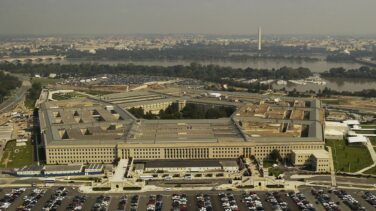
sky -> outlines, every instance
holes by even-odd
[[[265,34],[293,34],[348,35],[376,35],[376,0],[0,0],[0,34],[35,34],[39,35],[46,34],[134,34],[138,33],[153,34],[184,33],[215,34],[256,34],[258,26],[262,27]]]

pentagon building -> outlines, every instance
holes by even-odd
[[[254,156],[258,159],[264,159],[268,157],[273,149],[278,149],[282,156],[288,156],[295,150],[315,150],[324,149],[323,128],[323,112],[319,101],[314,99],[290,98],[271,99],[246,93],[226,93],[226,98],[221,99],[208,97],[187,96],[148,91],[149,92],[130,92],[103,96],[99,99],[79,98],[68,100],[47,102],[41,105],[39,112],[42,139],[45,146],[46,160],[48,164],[93,163],[111,163],[117,158],[126,159],[130,158],[142,160],[175,159],[219,159],[236,158],[240,156]],[[132,107],[143,107],[145,111],[157,113],[160,109],[164,109],[173,103],[179,103],[179,107],[184,107],[186,103],[193,103],[211,106],[233,106],[237,109],[230,117],[217,119],[178,119],[170,120],[158,119],[154,120],[138,119],[126,110]]]

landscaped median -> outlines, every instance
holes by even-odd
[[[372,159],[368,150],[367,147],[361,144],[347,144],[345,140],[326,140],[326,145],[331,147],[333,156],[334,167],[336,171],[349,172],[355,172],[360,170],[373,164]]]

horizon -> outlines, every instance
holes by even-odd
[[[376,18],[374,10],[376,6],[376,1],[368,0],[355,1],[351,0],[337,0],[327,1],[323,0],[309,1],[287,0],[280,2],[249,0],[238,0],[231,2],[224,0],[207,0],[203,1],[193,0],[186,2],[171,0],[163,0],[155,1],[141,0],[137,1],[131,0],[122,1],[114,0],[103,2],[99,0],[83,0],[79,1],[69,0],[64,1],[52,0],[33,0],[29,1],[15,0],[1,0],[0,5],[0,22],[1,34],[12,35],[43,35],[56,34],[63,35],[74,34],[78,35],[129,34],[190,34],[243,35],[256,34],[258,26],[262,27],[265,34],[286,35],[346,35],[350,36],[361,35],[376,35],[376,28],[372,27]]]

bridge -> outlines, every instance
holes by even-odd
[[[355,61],[361,64],[370,66],[375,67],[376,67],[376,61],[373,61],[369,59],[357,58],[356,57]]]
[[[62,60],[66,58],[66,56],[65,56],[46,55],[42,56],[36,56],[22,57],[4,58],[0,58],[0,63],[21,63],[34,62],[38,62],[56,60]]]

